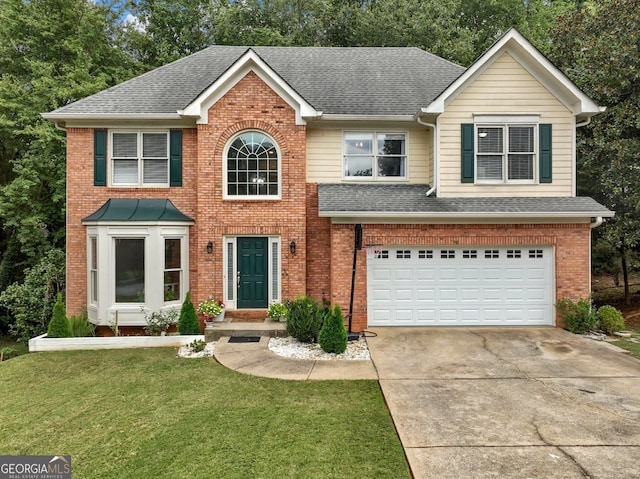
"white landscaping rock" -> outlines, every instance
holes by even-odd
[[[302,343],[291,337],[283,338],[271,338],[269,341],[269,349],[274,353],[283,357],[299,359],[324,360],[370,360],[370,356],[365,338],[361,338],[357,341],[352,341],[348,342],[346,351],[341,354],[327,353],[322,350],[319,344],[315,343]]]
[[[178,351],[178,357],[187,358],[193,358],[212,357],[214,354],[215,342],[207,343],[203,351],[198,352],[194,352],[188,345],[182,346]]]

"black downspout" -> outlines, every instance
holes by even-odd
[[[354,230],[354,246],[353,255],[352,276],[351,283],[350,302],[348,318],[348,340],[357,340],[359,336],[358,333],[352,333],[352,324],[353,308],[355,285],[357,261],[357,253],[362,247],[362,224],[356,224]]]

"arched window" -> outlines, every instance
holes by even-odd
[[[278,197],[280,193],[280,165],[278,148],[274,140],[262,132],[256,131],[245,131],[234,137],[228,146],[226,156],[226,173],[227,179],[226,194],[230,197]]]

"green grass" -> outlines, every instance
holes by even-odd
[[[410,477],[404,454],[376,381],[283,381],[244,375],[225,369],[213,359],[179,359],[171,349],[79,351],[28,354],[0,364],[1,403],[0,414],[0,455],[28,455],[71,454],[74,478],[159,478],[216,477],[225,478],[358,477],[393,478]]]
[[[3,360],[7,360],[18,356],[24,354],[28,353],[28,346],[25,344],[17,342],[16,338],[9,336],[0,336],[0,350]]]
[[[633,357],[640,359],[640,343],[636,342],[637,341],[640,340],[640,325],[633,325],[625,328],[625,329],[633,332],[634,333],[632,338],[636,340],[636,341],[631,341],[630,339],[624,338],[610,342],[614,345],[624,349],[628,350]]]

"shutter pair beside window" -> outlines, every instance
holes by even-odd
[[[94,186],[107,186],[107,130],[94,130]],[[170,186],[182,186],[182,130],[170,130],[169,164]]]
[[[474,124],[461,124],[461,183],[474,183],[475,179],[475,146],[474,142],[475,132]],[[552,183],[552,124],[539,124],[539,183]]]

